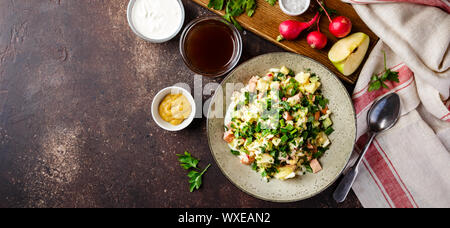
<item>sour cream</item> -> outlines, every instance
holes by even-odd
[[[161,40],[168,39],[174,36],[180,29],[184,19],[184,14],[181,3],[177,0],[135,0],[131,10],[131,14],[128,19],[131,19],[132,26],[138,33],[146,38],[153,40]]]
[[[292,16],[297,16],[305,12],[308,8],[310,4],[310,0],[280,0],[280,7],[285,14]]]

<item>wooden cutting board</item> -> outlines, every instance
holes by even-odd
[[[320,24],[320,30],[328,36],[328,45],[322,50],[313,49],[306,43],[306,37],[309,31],[304,31],[296,41],[287,41],[277,42],[276,39],[279,34],[278,27],[281,22],[291,19],[302,21],[308,21],[314,17],[316,10],[315,10],[318,5],[315,0],[311,0],[311,5],[308,11],[302,15],[296,17],[288,16],[283,13],[278,5],[272,6],[264,0],[257,0],[257,8],[253,16],[249,18],[245,13],[236,19],[244,28],[264,38],[289,51],[304,55],[316,60],[323,64],[331,70],[344,81],[354,84],[357,79],[362,67],[368,56],[366,53],[366,58],[357,71],[353,74],[349,76],[345,76],[338,71],[328,59],[328,52],[331,47],[338,39],[328,32],[329,21],[324,15],[321,19]],[[353,27],[352,32],[365,32],[371,39],[370,48],[368,54],[372,50],[379,38],[369,29],[359,17],[351,5],[344,3],[339,0],[327,0],[325,2],[327,7],[338,11],[338,15],[342,15],[348,17],[352,21]],[[210,0],[191,0],[206,8]],[[209,9],[212,11],[223,16],[225,12]]]

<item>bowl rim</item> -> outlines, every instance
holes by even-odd
[[[283,0],[280,0],[279,3],[281,10],[286,14],[290,16],[297,16],[301,15],[306,12],[309,8],[311,4],[310,0],[303,0],[307,2],[307,4],[303,10],[296,12],[289,11],[284,5]]]
[[[177,29],[173,34],[166,38],[160,39],[153,39],[145,36],[138,31],[134,25],[131,17],[132,13],[132,10],[134,5],[137,0],[130,0],[127,7],[127,19],[129,26],[134,33],[140,38],[146,41],[153,43],[163,43],[168,41],[172,39],[180,32],[183,27],[183,26],[185,19],[185,11],[183,3],[181,0],[176,0],[180,6],[181,10],[181,20],[179,25]]]
[[[192,122],[195,116],[196,112],[196,104],[191,93],[187,90],[181,87],[177,86],[171,86],[163,89],[158,92],[154,97],[152,101],[151,107],[151,111],[152,117],[154,121],[160,127],[165,130],[170,131],[179,131],[184,129],[189,126]],[[162,100],[167,95],[173,91],[171,90],[175,90],[176,92],[181,93],[186,96],[191,106],[191,113],[188,118],[183,121],[180,125],[169,125],[165,126],[161,123],[166,121],[162,120],[158,110],[160,104]]]
[[[188,68],[195,73],[205,76],[213,78],[220,77],[232,71],[238,64],[242,56],[243,44],[242,36],[237,28],[223,18],[215,15],[209,16],[202,16],[194,19],[186,25],[180,37],[179,48],[180,53],[182,57],[183,61]],[[194,26],[201,22],[205,21],[208,20],[214,20],[222,22],[226,24],[232,31],[235,37],[235,45],[236,49],[234,55],[235,55],[231,61],[228,68],[216,73],[208,73],[204,72],[194,67],[188,60],[184,48],[185,41],[188,34]]]
[[[313,193],[296,199],[283,200],[269,199],[249,192],[240,186],[234,183],[229,175],[230,174],[225,173],[222,167],[218,165],[218,162],[213,152],[209,135],[210,131],[209,126],[209,120],[210,122],[209,114],[211,110],[214,101],[218,93],[214,93],[214,95],[211,99],[211,103],[209,104],[207,116],[206,129],[208,143],[212,157],[222,173],[227,179],[231,183],[239,189],[249,195],[255,198],[266,201],[270,202],[281,203],[289,203],[302,201],[313,197],[321,193],[327,189],[336,182],[338,178],[342,175],[349,162],[355,148],[356,144],[357,130],[356,111],[353,105],[352,106],[353,118],[355,125],[355,130],[354,134],[355,136],[352,143],[352,150],[347,156],[345,160],[345,165],[341,169],[333,180],[325,186]],[[222,81],[218,87],[222,87],[224,82],[231,77],[240,66],[256,59],[268,55],[283,54],[299,56],[310,60],[320,65],[325,69],[339,82],[338,84],[345,92],[347,99],[353,104],[350,94],[348,92],[344,85],[334,73],[324,65],[317,61],[309,57],[300,54],[289,52],[272,52],[256,56],[242,63],[227,75]]]

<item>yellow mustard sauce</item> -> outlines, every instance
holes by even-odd
[[[159,113],[161,117],[164,121],[168,122],[173,125],[177,125],[181,124],[184,120],[188,118],[191,113],[192,108],[187,98],[182,94],[168,94],[163,100],[160,104],[159,109]]]

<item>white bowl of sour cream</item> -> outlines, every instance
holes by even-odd
[[[130,0],[127,11],[127,20],[132,30],[136,35],[145,40],[154,43],[162,43],[172,39],[174,37],[180,32],[185,19],[185,13],[182,1],[181,0]]]

